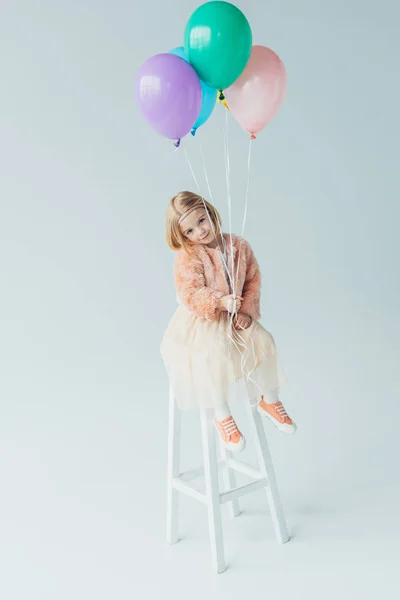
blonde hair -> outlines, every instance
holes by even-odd
[[[195,209],[203,207],[211,220],[215,234],[221,233],[221,218],[219,213],[216,208],[201,196],[189,191],[182,191],[173,197],[168,204],[166,214],[166,239],[167,243],[172,250],[176,251],[183,248],[190,253],[191,246],[180,230],[179,221],[186,213]]]

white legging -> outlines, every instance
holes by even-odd
[[[227,418],[231,416],[231,412],[230,408],[228,404],[218,407],[216,407],[214,413],[217,420],[222,420]],[[273,404],[279,401],[279,394],[278,396],[279,389],[278,388],[271,390],[264,394],[264,401],[269,404]]]

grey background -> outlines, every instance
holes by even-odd
[[[194,185],[183,155],[149,129],[133,103],[135,70],[150,56],[180,44],[186,22],[198,1],[110,2],[102,1],[2,1],[0,14],[1,264],[0,293],[0,534],[1,600],[157,597],[242,597],[253,589],[283,600],[303,591],[310,598],[374,598],[386,588],[394,595],[399,551],[399,330],[399,151],[398,8],[395,2],[290,0],[238,3],[251,23],[255,41],[275,49],[287,66],[289,81],[288,97],[276,120],[254,141],[248,219],[245,232],[259,260],[263,272],[262,323],[275,337],[289,385],[281,396],[300,428],[292,439],[266,426],[292,540],[277,547],[262,493],[243,499],[244,513],[234,524],[224,517],[226,551],[230,569],[218,579],[210,570],[205,510],[189,499],[182,502],[182,543],[170,549],[164,543],[167,406],[167,380],[159,353],[160,338],[176,306],[172,275],[173,254],[164,243],[164,213],[171,194]],[[187,139],[186,147],[197,172],[202,173],[198,142],[202,141],[214,194],[228,230],[223,155],[224,109],[219,106],[197,140]],[[246,167],[247,136],[229,119],[234,232],[240,228]],[[184,466],[196,464],[201,458],[198,418],[195,413],[184,416]],[[233,409],[246,434],[247,423],[240,404]],[[245,459],[254,458],[251,441]]]

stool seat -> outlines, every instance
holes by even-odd
[[[221,504],[228,503],[231,516],[236,518],[240,513],[238,499],[243,495],[265,488],[278,542],[283,543],[290,541],[271,458],[261,418],[257,411],[257,401],[252,404],[250,396],[247,402],[248,412],[256,444],[259,468],[255,467],[237,459],[220,442],[220,458],[217,457],[212,409],[200,409],[201,427],[203,451],[203,465],[180,473],[180,445],[181,413],[176,404],[172,387],[170,386],[169,397],[168,471],[167,476],[167,542],[173,544],[179,541],[178,528],[179,494],[182,493],[191,497],[206,505],[208,510],[209,533],[213,568],[218,574],[226,571],[221,514]],[[249,476],[253,481],[236,488],[236,471]],[[205,487],[204,492],[191,481],[203,475],[205,479]],[[219,487],[218,470],[223,472],[225,490],[221,491]]]

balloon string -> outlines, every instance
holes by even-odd
[[[227,195],[228,207],[229,229],[230,238],[231,254],[231,262],[233,279],[232,292],[236,297],[236,284],[234,276],[233,253],[232,228],[232,205],[231,201],[230,180],[230,167],[229,144],[228,119],[228,114],[226,111],[225,116],[224,146],[225,150],[225,165],[226,177]]]
[[[233,324],[233,320],[236,309],[236,302],[234,302],[233,310],[230,316],[229,322],[227,326],[227,336],[231,341],[235,348],[240,352],[240,350],[234,336],[235,332]],[[186,158],[200,196],[201,197],[214,234],[215,235],[215,229],[204,201],[197,178],[195,176],[193,168],[185,147],[184,151]],[[232,289],[233,287],[233,280],[234,268],[232,268],[232,277],[230,272],[229,267],[225,258],[226,242],[223,236],[222,237],[224,248],[223,253],[217,240],[219,252]],[[214,203],[213,196],[210,185],[203,151],[200,143],[200,150],[203,162],[203,167],[206,181],[212,203]],[[218,226],[221,231],[221,224],[218,219]]]
[[[244,230],[247,217],[249,192],[250,180],[251,152],[252,146],[251,140],[249,140],[248,152],[247,159],[247,171],[246,184],[245,203],[244,212],[241,231],[241,239],[239,249],[239,256],[237,264],[237,270],[236,277],[238,280],[238,273],[241,255],[242,246]],[[252,344],[253,362],[254,366],[249,372],[245,374],[244,369],[244,363],[247,362],[248,354],[248,350],[247,346],[245,352],[246,356],[242,356],[242,370],[243,374],[247,381],[247,382],[251,381],[259,390],[262,395],[263,391],[256,381],[252,379],[251,375],[256,367],[256,357],[255,353],[254,344],[252,337],[250,335],[251,346]]]
[[[236,307],[234,303],[233,311],[230,314],[229,322],[227,328],[227,335],[236,349],[240,352],[240,346],[246,349],[246,344],[242,337],[236,331],[233,325],[233,319],[236,312]],[[217,242],[220,255],[232,289],[233,289],[233,284],[234,266],[232,266],[232,276],[225,258],[226,243],[225,238],[222,236],[224,247],[224,252],[222,252],[218,240]],[[212,203],[214,203],[214,201],[209,180],[203,150],[200,142],[200,152],[202,157],[204,174]],[[184,153],[189,167],[193,177],[200,196],[203,198],[201,192],[200,187],[186,149],[184,147]],[[215,229],[206,206],[203,199],[203,203],[208,217],[213,230],[215,236]],[[218,219],[218,225],[220,232],[222,227],[221,223]],[[231,251],[231,262],[233,265],[233,254]],[[238,342],[235,337],[240,339],[243,343]],[[242,371],[244,374],[244,370],[242,366]]]
[[[234,309],[228,318],[227,335],[235,348],[241,355],[241,369],[243,376],[247,382],[251,381],[262,391],[258,384],[250,377],[255,368],[256,360],[253,339],[250,337],[253,353],[253,358],[254,364],[253,368],[249,371],[245,368],[249,355],[249,351],[248,346],[245,340],[235,328],[233,324],[233,320],[235,315]],[[214,236],[216,232],[203,198],[198,180],[196,176],[186,148],[185,146],[184,151],[185,157],[199,194],[203,200],[204,206],[212,228]],[[200,141],[199,143],[203,166],[204,174],[211,201],[214,205],[214,201],[209,179],[203,149]],[[218,241],[218,247],[224,267],[226,271],[232,290],[233,288],[233,281],[225,256],[226,243],[224,237],[222,236],[224,247],[224,252],[222,252]],[[249,180],[250,152],[249,150],[247,181]],[[228,171],[229,169],[229,154],[225,162]],[[218,219],[218,226],[220,231],[223,229],[221,223]],[[231,249],[231,261],[233,265],[233,253]],[[246,208],[247,206],[247,200],[248,188],[247,186],[246,197]],[[244,229],[244,221],[242,227],[242,234]],[[232,266],[232,274],[235,272]],[[240,256],[240,248],[239,250],[239,258]]]
[[[233,249],[232,226],[232,207],[230,185],[230,165],[229,144],[228,113],[227,111],[225,115],[224,142],[225,171],[226,177],[228,206],[229,226],[231,253],[231,262],[233,279],[232,284],[232,292],[235,298],[236,294],[237,278],[235,282],[234,272]],[[247,374],[244,367],[244,360],[247,360],[247,344],[243,337],[238,333],[233,324],[233,319],[236,312],[236,305],[230,316],[230,322],[228,328],[228,336],[232,341],[235,347],[241,354],[241,368],[243,376],[247,378]],[[240,352],[240,347],[244,348],[244,352]],[[233,331],[234,336],[230,336],[230,331]],[[235,340],[235,335],[239,339]]]
[[[192,175],[198,192],[201,197],[201,192],[199,184],[193,169],[191,161],[190,161],[186,147],[184,147],[184,154],[188,165]]]
[[[224,267],[231,282],[231,275],[227,263],[225,259],[225,247],[226,243],[224,238],[222,235],[223,245],[223,252],[221,249],[216,233],[215,229],[214,224],[211,218],[203,197],[200,186],[197,179],[191,162],[187,151],[185,146],[184,151],[186,160],[192,175],[198,192],[203,202],[205,210],[214,234],[217,240],[218,247]],[[200,149],[203,163],[203,167],[208,189],[209,190],[210,198],[214,205],[214,202],[209,181],[202,147],[200,142]],[[220,232],[222,229],[222,225],[220,221],[218,221],[218,225]]]
[[[241,234],[241,238],[239,249],[239,258],[237,263],[237,267],[236,280],[238,277],[238,272],[240,261],[241,254],[244,229],[247,217],[248,205],[249,186],[250,180],[251,153],[252,146],[251,141],[249,141],[247,161],[247,171],[246,186],[245,201],[244,214],[242,223]]]
[[[232,230],[232,212],[230,188],[230,165],[229,146],[228,123],[228,111],[225,115],[224,142],[225,175],[226,177],[227,195],[228,207],[229,229],[230,238],[232,274],[231,286],[234,299],[236,296],[236,285],[234,277],[233,247]],[[240,352],[239,346],[246,348],[245,340],[237,333],[233,324],[233,319],[236,312],[236,302],[235,300],[234,309],[230,315],[228,330],[228,336],[232,341],[236,349]],[[236,342],[234,335],[236,334],[240,341]],[[233,332],[233,336],[229,335],[232,330]]]
[[[223,264],[231,286],[233,281],[225,258],[225,248],[226,244],[225,239],[222,234],[222,225],[221,221],[217,218],[219,232],[221,233],[224,247],[224,252],[221,252],[218,240],[217,242]],[[199,140],[199,145],[202,161],[204,174],[207,186],[210,199],[212,204],[215,205],[214,200],[210,184],[203,150],[201,142]]]
[[[226,111],[225,116],[224,144],[227,193],[228,200],[229,222],[231,249],[232,267],[234,276],[233,255],[232,228],[231,220],[232,214],[232,207],[230,185],[230,167],[229,144],[228,113]],[[238,339],[237,341],[228,334],[232,340],[236,349],[240,352],[240,347],[244,348],[244,352],[241,353],[241,368],[243,376],[247,382],[251,381],[262,391],[257,382],[252,379],[251,375],[255,367],[248,372],[245,367],[249,354],[248,346],[245,340],[237,331],[233,325],[233,321],[234,313],[231,313],[230,326]],[[242,226],[241,236],[243,236],[244,228],[247,216],[251,156],[251,144],[249,144],[247,163],[246,193],[245,200],[245,208]],[[241,239],[237,264],[236,277],[233,278],[233,284],[232,289],[235,296],[238,277],[238,273],[241,254],[242,240]],[[252,345],[254,364],[256,360],[253,341],[251,337],[250,338]]]

